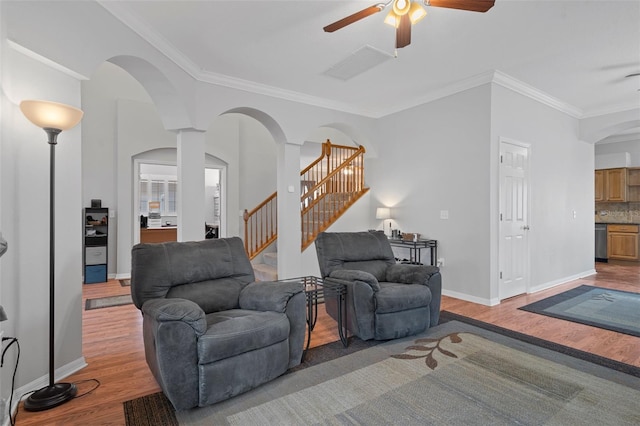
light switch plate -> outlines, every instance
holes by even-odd
[[[440,219],[449,219],[449,211],[447,210],[441,210],[440,213]]]

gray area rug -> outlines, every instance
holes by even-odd
[[[99,298],[91,299],[87,299],[85,303],[85,310],[89,310],[103,308],[133,304],[132,299],[130,293],[125,295],[114,296]]]
[[[209,407],[177,412],[175,416],[180,425],[239,425],[272,424],[285,425],[318,424],[444,424],[448,425],[505,424],[594,424],[611,425],[640,424],[640,410],[636,407],[640,396],[640,379],[636,377],[468,324],[453,320],[440,325],[420,335],[381,343],[283,376],[254,390]]]
[[[640,293],[627,292],[586,285],[583,285],[562,293],[519,308],[519,309],[544,315],[640,337]]]

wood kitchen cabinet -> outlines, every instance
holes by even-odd
[[[595,170],[595,201],[605,201],[605,170]]]
[[[622,202],[627,201],[627,168],[617,168],[613,169],[595,170],[595,201]]]
[[[627,200],[630,202],[640,202],[640,167],[633,168],[628,168],[627,181],[627,187],[628,191],[627,196]]]
[[[609,259],[627,260],[636,261],[640,260],[640,248],[638,231],[639,233],[639,225],[631,224],[612,224],[608,225],[607,240],[607,249]]]

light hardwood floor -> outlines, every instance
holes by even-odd
[[[101,386],[87,395],[45,412],[27,412],[20,408],[16,425],[92,425],[124,425],[123,402],[138,397],[160,390],[146,365],[141,335],[141,315],[133,305],[83,311],[83,352],[89,366],[64,380],[76,383],[88,379],[100,380]],[[442,309],[466,316],[640,367],[640,338],[556,319],[518,310],[519,307],[580,285],[586,284],[627,291],[640,292],[640,266],[597,264],[597,275],[578,280],[539,293],[514,297],[494,307],[488,307],[443,296]],[[320,309],[318,321],[312,335],[311,347],[338,340],[335,323]],[[114,280],[104,284],[83,285],[83,306],[86,299],[129,293],[129,287],[124,287]],[[90,381],[79,385],[79,395],[94,387]]]

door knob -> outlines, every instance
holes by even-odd
[[[520,228],[524,230],[529,230],[530,228],[529,226],[525,225]]]

